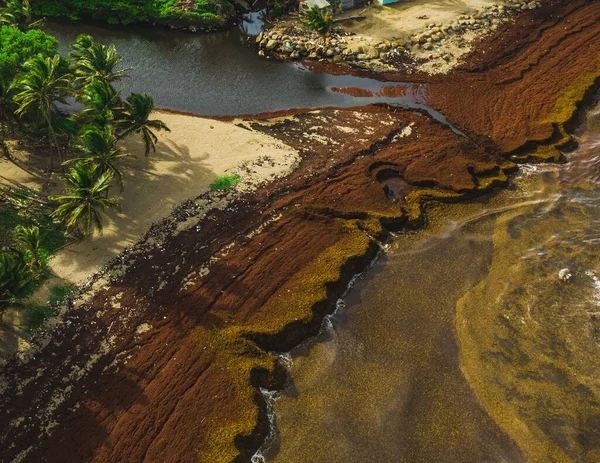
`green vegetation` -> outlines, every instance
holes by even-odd
[[[10,82],[14,78],[16,74],[22,70],[22,65],[28,60],[36,56],[51,57],[57,54],[57,41],[52,37],[39,30],[34,30],[22,31],[16,27],[12,26],[0,26],[0,78]]]
[[[6,5],[0,12],[0,25],[13,26],[23,30],[33,29],[41,24],[44,20],[37,20],[33,19],[33,14],[29,0],[6,0]]]
[[[40,195],[28,189],[10,190],[1,189],[0,194],[0,311],[9,304],[18,303],[35,290],[41,281],[46,278],[48,260],[50,255],[64,245],[66,241],[62,225],[55,223],[50,216],[53,210],[52,205],[40,199]]]
[[[186,19],[192,22],[209,25],[218,23],[223,21],[223,17],[231,13],[232,8],[226,0],[189,0],[185,1],[177,0],[36,0],[33,6],[33,10],[36,14],[44,16],[64,17],[76,20],[83,16],[98,20],[106,21],[112,24],[128,24],[136,22],[149,22]]]
[[[110,208],[118,207],[116,200],[107,198],[108,192],[113,175],[109,170],[100,174],[101,168],[97,164],[80,161],[66,173],[60,176],[67,185],[65,194],[51,197],[55,201],[60,204],[52,215],[58,221],[65,224],[68,232],[80,237],[90,234],[95,227],[100,233],[102,229],[102,215]]]
[[[225,191],[231,189],[241,181],[241,177],[235,173],[231,175],[222,175],[217,178],[210,186],[211,190],[216,191]]]
[[[62,303],[66,301],[74,296],[76,291],[76,287],[71,284],[65,284],[61,285],[54,285],[50,288],[49,293],[49,301],[48,301],[50,305],[57,305]]]
[[[169,131],[168,127],[160,120],[152,120],[149,118],[154,106],[152,95],[145,94],[141,95],[137,94],[132,94],[125,102],[121,120],[119,120],[118,125],[122,131],[119,135],[120,139],[132,133],[141,135],[145,145],[145,155],[148,156],[151,149],[155,153],[155,146],[158,140],[152,129]]]
[[[45,305],[28,302],[23,305],[23,322],[26,330],[30,332],[34,331],[42,327],[45,322],[53,316],[55,315],[55,310],[53,306],[49,305]]]
[[[67,233],[81,239],[95,230],[102,231],[104,214],[111,208],[118,207],[117,199],[109,197],[110,187],[116,186],[123,190],[120,162],[128,155],[120,150],[119,141],[129,136],[140,136],[145,146],[146,155],[155,150],[158,139],[155,132],[168,129],[162,121],[151,119],[154,103],[151,95],[132,94],[124,101],[115,87],[127,74],[115,47],[98,44],[88,35],[81,35],[71,46],[71,52],[66,60],[58,54],[56,39],[34,28],[39,22],[32,21],[28,0],[9,0],[0,11],[0,153],[13,162],[7,138],[32,146],[39,154],[48,156],[51,172],[57,154],[63,172],[58,176],[64,183],[64,193],[49,197],[28,189],[0,186],[0,310],[11,304],[24,307],[28,328],[35,329],[54,313],[52,307],[24,303],[25,298],[48,276],[47,265],[49,256],[65,244]],[[68,116],[61,109],[73,97],[86,107],[78,114]],[[51,290],[51,305],[63,300],[73,291],[68,287],[56,287]],[[34,3],[35,8],[49,2]],[[121,2],[110,2],[112,6],[117,7]],[[91,4],[104,2],[73,2]]]
[[[309,29],[315,30],[323,33],[328,31],[332,28],[333,24],[333,19],[330,13],[313,6],[309,11],[308,9],[307,15],[303,22],[305,26]]]

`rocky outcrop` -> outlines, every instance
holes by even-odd
[[[455,22],[443,23],[430,23],[420,32],[414,34],[407,39],[399,38],[392,40],[372,41],[348,34],[338,27],[324,35],[309,31],[300,26],[302,18],[295,16],[275,24],[274,28],[258,35],[255,40],[261,56],[274,56],[281,59],[302,60],[309,60],[349,65],[354,67],[378,70],[394,68],[394,62],[399,58],[403,61],[413,61],[416,65],[418,61],[439,59],[449,62],[456,61],[460,58],[449,47],[444,46],[449,40],[459,40],[466,35],[481,35],[498,30],[499,26],[511,20],[513,16],[521,12],[539,8],[543,5],[538,1],[510,0],[504,3],[486,6],[474,14],[460,16]]]

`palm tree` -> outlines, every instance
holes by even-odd
[[[117,65],[122,61],[122,57],[117,55],[114,45],[107,46],[95,42],[88,36],[84,35],[79,37],[72,47],[70,58],[74,72],[76,84],[81,87],[85,87],[95,81],[102,81],[109,84],[119,81],[125,77],[128,69],[117,70]]]
[[[59,158],[62,164],[62,156],[56,135],[52,123],[52,117],[57,111],[56,102],[67,104],[65,98],[71,91],[69,83],[70,76],[61,70],[61,60],[59,54],[52,57],[35,57],[27,61],[24,65],[25,72],[18,81],[16,87],[18,93],[13,97],[18,106],[15,114],[22,116],[29,113],[33,113],[40,123],[44,123],[48,131],[51,152],[54,147],[59,154]],[[53,158],[51,154],[51,169],[53,164]]]
[[[74,146],[84,155],[68,161],[66,163],[77,162],[97,165],[99,174],[110,172],[115,179],[122,192],[123,188],[122,176],[116,164],[119,160],[129,156],[130,154],[124,153],[117,148],[112,126],[108,125],[104,126],[90,125],[83,129],[81,133],[74,142]],[[105,192],[108,193],[108,188]]]
[[[69,54],[69,61],[75,66],[80,59],[86,54],[87,50],[91,47],[94,42],[92,36],[88,34],[80,34],[75,41],[70,44],[71,50]]]
[[[98,166],[90,163],[79,162],[61,177],[66,184],[65,194],[51,197],[50,199],[60,204],[51,215],[54,219],[65,224],[69,232],[82,236],[90,234],[94,227],[102,233],[102,215],[110,208],[118,207],[116,200],[107,198],[106,192],[110,186],[112,175],[110,171],[99,174]]]
[[[145,94],[142,95],[133,93],[129,96],[124,104],[125,110],[122,119],[118,121],[118,126],[121,131],[117,137],[121,139],[132,133],[141,134],[145,145],[145,155],[148,156],[150,151],[156,152],[156,145],[158,138],[152,130],[165,130],[170,132],[170,130],[162,121],[149,119],[154,107],[153,99],[151,95]]]
[[[39,228],[37,226],[25,227],[21,225],[17,225],[15,228],[14,233],[15,242],[20,245],[22,249],[31,253],[33,270],[37,272],[41,269],[40,260],[40,250],[41,244]]]
[[[0,135],[5,135],[8,129],[14,134],[13,122],[16,106],[13,98],[14,96],[14,89],[9,79],[0,74]]]
[[[111,84],[103,81],[94,81],[87,86],[82,92],[79,97],[82,103],[86,105],[86,109],[82,110],[79,114],[78,118],[85,123],[95,123],[99,125],[111,124],[113,120],[121,117],[123,103],[120,97],[120,91],[116,91]]]
[[[22,252],[15,251],[11,252],[4,251],[0,253],[0,309],[6,304],[14,301],[22,290],[32,281],[33,277],[27,264],[24,256]]]
[[[4,25],[7,26],[13,26],[18,28],[23,31],[26,31],[38,27],[43,23],[43,19],[32,21],[32,13],[29,0],[7,0],[5,7],[0,9],[0,26]]]

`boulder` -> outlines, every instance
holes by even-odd
[[[272,50],[276,48],[279,44],[279,41],[278,41],[274,39],[269,39],[265,47],[268,50]]]
[[[377,59],[379,56],[379,52],[375,47],[369,46],[365,51],[365,53],[368,57],[370,59]]]

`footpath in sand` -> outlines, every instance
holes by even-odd
[[[69,321],[48,346],[25,366],[13,363],[4,371],[0,408],[3,418],[0,433],[5,461],[80,461],[217,462],[248,461],[269,432],[264,403],[257,387],[281,388],[286,376],[273,351],[285,352],[319,330],[323,315],[331,311],[353,275],[365,269],[390,231],[423,226],[422,203],[433,198],[454,201],[479,195],[508,184],[508,174],[516,169],[514,162],[540,145],[537,159],[558,159],[557,145],[568,147],[567,124],[600,75],[600,4],[595,1],[577,0],[569,2],[547,1],[543,7],[517,17],[515,26],[502,30],[504,42],[495,37],[465,63],[464,72],[431,78],[424,76],[428,104],[444,113],[467,138],[425,115],[383,106],[339,110],[301,111],[278,117],[267,116],[243,123],[298,150],[302,157],[297,169],[285,178],[278,179],[232,201],[226,209],[213,210],[156,246],[147,240],[134,246],[143,252],[129,254],[126,269],[110,270],[105,284],[83,305],[67,317]],[[527,461],[545,461],[511,424],[525,422],[545,444],[556,442],[558,461],[569,461],[560,448],[561,436],[517,415],[503,422],[493,417]],[[568,443],[584,456],[596,442],[573,439]],[[581,427],[594,426],[594,421],[580,423],[577,416],[571,421]],[[589,406],[584,398],[577,413]],[[424,431],[425,443],[432,433]],[[186,211],[193,217],[192,204]]]

